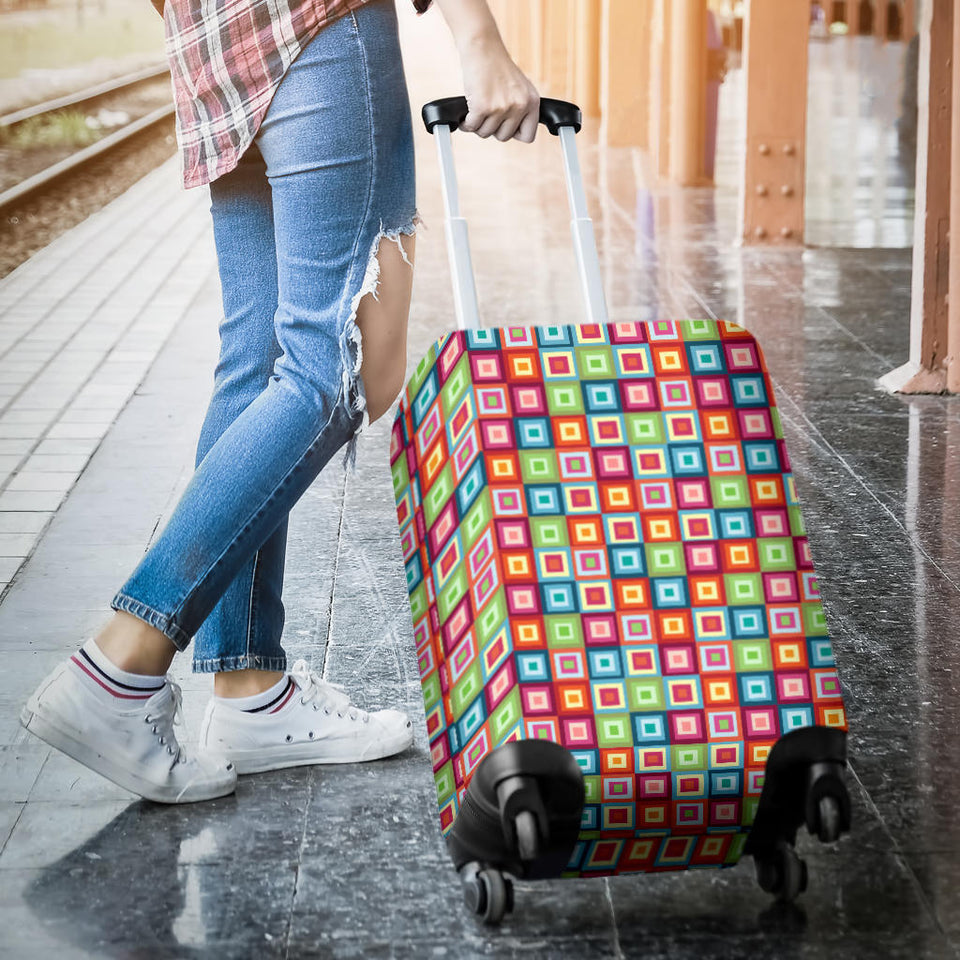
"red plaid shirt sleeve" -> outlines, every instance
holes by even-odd
[[[183,187],[201,186],[232,170],[254,137],[288,66],[323,26],[363,5],[367,0],[167,0],[163,6],[166,57],[170,68],[176,112],[176,130]],[[433,0],[411,0],[418,13],[426,12]]]

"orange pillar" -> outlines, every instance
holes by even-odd
[[[671,32],[671,79],[670,138],[671,148],[669,169],[671,180],[683,186],[703,185],[709,182],[705,174],[707,22],[707,0],[673,0],[673,28]]]
[[[915,35],[917,31],[916,24],[916,7],[915,0],[903,0],[901,12],[902,31],[902,35],[901,39],[906,43],[910,41]]]
[[[671,46],[672,0],[654,0],[651,41],[650,68],[649,148],[651,153],[653,167],[658,177],[669,177],[670,143],[671,72],[670,68]]]
[[[604,141],[611,146],[646,146],[645,131],[649,91],[646,77],[647,51],[649,47],[649,15],[651,0],[602,0],[600,59],[601,67],[600,92],[600,106],[603,119],[602,134]]]
[[[540,65],[539,61],[540,45],[538,34],[540,0],[514,0],[517,8],[516,16],[517,38],[516,58],[519,65],[523,70],[538,82]]]
[[[888,4],[888,0],[875,0],[874,5],[874,36],[882,42],[887,42],[888,16],[889,11]]]
[[[949,286],[947,360],[947,389],[954,393],[960,393],[960,63],[957,59],[960,55],[960,0],[954,0],[953,19],[953,49],[952,88],[951,181],[954,187],[951,191],[950,216],[950,235],[954,241],[949,248]]]
[[[498,26],[499,31],[509,51],[514,55],[516,39],[513,28],[512,15],[512,9],[507,0],[495,0],[490,5]]]
[[[572,13],[572,0],[544,0],[542,7],[542,75],[543,95],[563,99],[569,98],[570,94],[567,83],[567,66],[570,53],[568,49],[568,18]]]
[[[748,0],[746,7],[744,53],[746,97],[746,144],[742,198],[742,235],[744,242],[802,244],[804,228],[804,185],[809,13],[809,0]]]
[[[951,309],[948,296],[950,282],[956,254],[949,242],[952,210],[957,198],[951,198],[951,177],[958,158],[951,160],[952,114],[952,88],[956,83],[952,62],[954,54],[954,8],[960,8],[960,0],[927,0],[921,8],[918,90],[917,162],[915,184],[915,223],[909,361],[880,379],[880,385],[890,390],[908,393],[939,393],[948,388],[948,357],[958,338],[956,305]],[[956,383],[956,370],[950,373],[951,381]]]
[[[574,98],[586,116],[597,116],[601,115],[600,96],[600,55],[602,12],[602,0],[580,0],[575,6],[575,15],[573,19],[574,43]]]

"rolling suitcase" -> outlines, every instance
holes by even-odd
[[[465,222],[460,216],[451,135],[467,113],[463,97],[426,104],[422,118],[439,145],[458,329],[436,341],[409,381],[392,429],[391,464],[442,831],[462,880],[466,905],[490,924],[514,907],[510,876],[527,879],[734,866],[744,853],[754,856],[760,886],[786,902],[806,888],[806,868],[792,847],[801,824],[828,843],[850,828],[850,805],[842,774],[846,761],[846,715],[769,375],[756,340],[742,327],[714,320],[608,323],[596,250],[575,149],[581,114],[573,104],[544,99],[540,119],[562,142],[576,256],[588,316],[582,325],[481,329]]]

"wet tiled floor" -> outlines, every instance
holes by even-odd
[[[903,398],[878,392],[874,381],[906,359],[910,274],[909,251],[826,249],[769,252],[734,247],[735,193],[645,188],[630,152],[599,150],[587,131],[582,151],[613,318],[716,316],[741,322],[758,336],[773,374],[850,713],[854,831],[833,848],[800,841],[811,867],[811,887],[791,909],[777,909],[756,886],[749,861],[733,870],[521,885],[516,913],[493,932],[466,916],[439,834],[387,463],[387,423],[378,424],[361,443],[356,475],[331,467],[292,510],[287,568],[285,645],[291,658],[303,656],[365,704],[404,704],[417,719],[417,743],[399,759],[354,767],[301,768],[242,778],[236,796],[180,809],[139,801],[26,735],[15,719],[25,697],[47,670],[104,621],[110,596],[133,566],[188,479],[216,358],[218,297],[209,233],[196,242],[198,292],[177,304],[179,320],[11,585],[0,611],[0,956],[15,958],[447,957],[642,958],[956,957],[960,946],[960,842],[956,797],[960,784],[960,649],[955,638],[960,606],[960,406],[947,398]],[[457,140],[484,313],[489,323],[580,319],[556,142],[542,136],[534,147]],[[411,327],[411,362],[450,324],[452,314],[432,141],[417,138],[422,215]],[[173,672],[185,689],[185,743],[192,744],[211,681],[181,657]],[[449,92],[425,66],[413,75],[413,101]],[[152,190],[175,197],[169,169],[154,175]],[[174,231],[155,241],[158,255],[178,244]]]

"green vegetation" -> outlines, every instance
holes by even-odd
[[[66,146],[83,147],[99,138],[99,133],[88,126],[84,112],[73,109],[66,109],[49,116],[41,116],[28,119],[9,130],[0,131],[0,140],[3,144],[23,149],[54,146]]]

